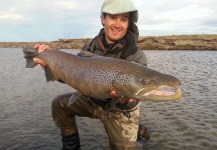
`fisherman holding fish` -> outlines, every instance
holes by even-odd
[[[126,99],[120,98],[118,103],[107,113],[106,113],[113,100],[112,98],[108,99],[96,99],[82,95],[77,92],[58,96],[53,100],[52,107],[52,114],[55,124],[61,129],[62,143],[62,150],[76,150],[80,149],[80,144],[79,135],[76,122],[76,116],[87,117],[95,119],[100,119],[104,125],[105,130],[108,135],[110,148],[112,150],[136,150],[136,144],[137,134],[139,126],[138,122],[140,101],[136,99]],[[147,60],[145,55],[142,51],[138,49],[136,44],[139,34],[136,24],[138,20],[138,11],[130,0],[105,0],[101,8],[101,20],[103,27],[95,38],[91,41],[86,43],[82,49],[82,51],[89,51],[97,55],[132,61],[147,66]],[[44,44],[40,45],[36,44],[34,48],[37,48],[39,53],[51,49],[49,46]],[[38,58],[32,59],[37,63],[46,66],[44,62]],[[68,105],[70,97],[74,97],[74,104]],[[115,92],[113,96],[111,90],[111,97],[116,97]]]

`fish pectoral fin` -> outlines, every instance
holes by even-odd
[[[118,75],[112,82],[112,86],[114,87],[116,91],[120,91],[119,92],[122,96],[131,97],[140,89],[141,89],[143,85],[141,83],[137,82],[135,76],[127,74],[121,74],[123,75]]]
[[[71,94],[73,95],[69,98],[68,105],[69,106],[76,102],[76,101],[80,95],[75,94]]]
[[[52,68],[51,70],[49,66],[45,66],[45,75],[47,82],[52,81],[59,80],[59,77],[52,72]]]
[[[97,55],[88,51],[80,51],[77,55],[77,56],[84,57],[88,57],[97,56]]]

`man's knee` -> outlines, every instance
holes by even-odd
[[[59,123],[65,121],[61,119],[64,118],[62,117],[67,115],[67,110],[66,108],[69,97],[69,94],[63,94],[65,95],[60,95],[54,98],[54,100],[53,100],[51,108],[52,112],[52,116],[56,125],[59,126],[60,126]]]
[[[77,130],[77,126],[75,120],[75,115],[71,113],[69,108],[68,107],[68,103],[69,99],[73,93],[69,93],[71,94],[65,94],[55,97],[52,103],[52,115],[54,122],[60,129],[63,136],[67,136],[78,132]]]
[[[70,96],[74,93],[68,93],[70,94],[66,94],[60,95],[54,98],[52,102],[52,111],[53,109],[54,108],[59,107],[61,107],[59,106],[64,107],[68,105],[68,103]]]

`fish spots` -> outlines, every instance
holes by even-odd
[[[106,57],[97,56],[89,57],[83,57],[71,54],[56,50],[48,50],[38,54],[38,57],[44,61],[49,67],[55,75],[62,80],[67,84],[84,95],[95,98],[100,99],[105,99],[110,97],[110,91],[113,90],[117,91],[122,96],[130,98],[137,99],[147,100],[147,96],[145,95],[147,92],[157,88],[162,85],[173,86],[171,87],[178,86],[181,84],[177,78],[163,74],[138,64],[123,60],[119,59],[114,59]],[[148,97],[152,101],[158,100],[158,101],[164,98]],[[156,78],[158,80],[152,80]]]
[[[124,74],[120,75],[117,75],[115,79],[112,82],[112,86],[116,89],[114,90],[121,91],[122,96],[128,97],[129,98],[133,98],[130,96],[134,95],[135,91],[136,93],[138,88],[138,84],[135,80],[135,76],[128,74]]]

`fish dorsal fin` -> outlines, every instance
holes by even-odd
[[[78,98],[81,94],[77,92],[78,93],[73,93],[69,99],[68,104],[68,106],[72,105]]]
[[[97,56],[97,55],[88,51],[80,51],[77,55],[81,57],[88,57]]]

